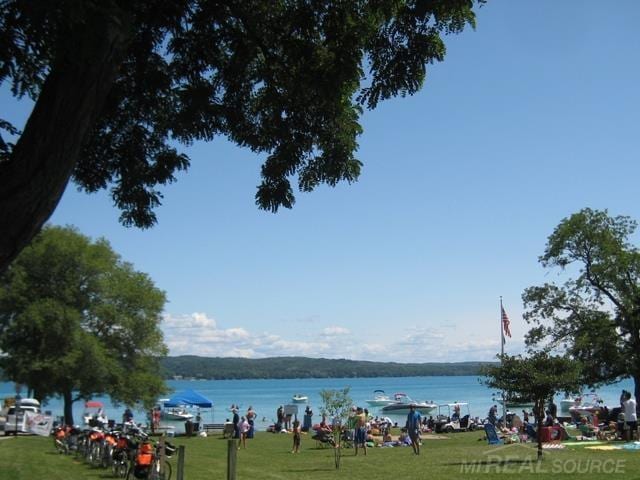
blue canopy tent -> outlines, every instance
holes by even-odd
[[[163,402],[165,407],[192,406],[196,406],[202,408],[212,408],[213,404],[211,400],[192,390],[186,390],[176,394]]]

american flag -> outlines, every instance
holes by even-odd
[[[501,316],[504,333],[504,335],[509,336],[507,337],[511,338],[511,334],[509,326],[510,326],[510,322],[508,317],[503,307],[501,305]]]

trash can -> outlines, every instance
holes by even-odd
[[[185,432],[186,436],[192,436],[194,432],[194,425],[192,421],[188,420],[185,423]]]

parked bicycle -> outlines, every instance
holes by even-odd
[[[175,447],[168,442],[164,442],[164,462],[162,458],[161,443],[153,444],[148,438],[139,444],[134,460],[133,464],[129,469],[127,475],[127,480],[141,479],[148,480],[171,480],[172,470],[171,464],[167,461],[175,452]]]

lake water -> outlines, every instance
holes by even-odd
[[[221,423],[231,416],[228,409],[232,404],[240,405],[242,415],[250,405],[257,413],[256,429],[263,430],[274,422],[277,406],[290,404],[292,396],[299,393],[308,396],[310,405],[314,413],[314,424],[320,420],[320,391],[327,389],[339,389],[350,386],[350,395],[356,405],[367,407],[365,400],[372,398],[374,390],[380,389],[391,395],[397,392],[404,392],[417,401],[432,401],[436,403],[469,402],[472,416],[486,417],[490,407],[494,402],[495,392],[480,383],[480,376],[434,376],[428,377],[329,378],[312,379],[218,380],[170,380],[166,383],[175,393],[191,388],[214,402],[214,409],[201,411],[203,423]],[[630,379],[598,389],[598,393],[608,406],[618,406],[620,393],[623,388],[633,392],[633,383]],[[105,411],[110,419],[121,420],[124,407],[112,405],[108,397],[95,397],[105,404]],[[42,409],[51,411],[53,415],[62,415],[63,405],[61,399],[51,399]],[[14,383],[0,383],[0,399],[15,395]],[[74,421],[79,424],[82,420],[83,402],[75,402],[74,407]],[[146,412],[134,410],[136,421],[146,423]],[[176,432],[184,428],[180,421],[176,426]],[[374,415],[380,413],[374,409],[369,410]],[[304,409],[303,404],[300,408],[301,415]],[[403,421],[404,417],[393,420]]]

